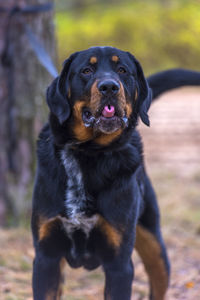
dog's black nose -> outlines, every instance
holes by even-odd
[[[111,79],[105,79],[107,80],[100,81],[98,84],[98,88],[102,95],[107,96],[111,96],[117,94],[120,88],[120,84],[115,80]]]

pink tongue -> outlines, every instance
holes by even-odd
[[[102,115],[107,118],[113,117],[115,113],[115,107],[113,106],[105,106],[102,112]]]

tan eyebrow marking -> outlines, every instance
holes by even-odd
[[[93,64],[97,63],[97,57],[93,56],[90,58],[90,63]]]
[[[118,62],[119,61],[119,57],[117,55],[113,55],[112,58],[113,63],[114,62]]]

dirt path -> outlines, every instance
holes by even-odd
[[[147,170],[151,177],[158,196],[161,209],[163,234],[166,242],[171,263],[171,283],[166,300],[195,300],[200,299],[200,186],[200,91],[196,89],[183,89],[166,95],[151,107],[151,129],[140,127],[144,140],[147,163]],[[33,252],[30,231],[22,229],[0,230],[0,300],[31,300],[31,275]],[[100,269],[92,272],[88,272],[81,269],[73,270],[66,268],[66,275],[67,283],[64,290],[64,300],[103,300],[103,275]],[[133,252],[133,259],[135,263],[135,280],[133,286],[133,300],[147,300],[148,291],[147,280],[143,267],[137,255]]]

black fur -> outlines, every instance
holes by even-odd
[[[68,97],[67,95],[69,82],[69,78],[68,76],[71,63],[75,57],[76,53],[69,58],[64,62],[63,69],[60,75],[55,79],[51,85],[52,86],[47,89],[47,104],[48,104],[51,111],[58,119],[60,123],[61,124],[68,119],[69,116],[71,111],[70,112],[70,107],[68,103]]]
[[[41,131],[38,142],[38,164],[33,197],[32,230],[36,256],[34,261],[33,280],[33,292],[35,300],[54,299],[59,299],[59,285],[62,280],[62,273],[59,265],[63,257],[71,267],[84,267],[91,270],[101,265],[105,273],[105,300],[130,300],[132,283],[134,271],[131,255],[135,244],[144,261],[150,280],[150,298],[156,300],[163,299],[168,284],[169,268],[169,263],[160,230],[160,216],[155,194],[144,167],[142,145],[140,136],[136,129],[138,115],[145,124],[149,126],[149,119],[147,113],[151,100],[151,92],[139,62],[130,54],[111,47],[97,47],[74,54],[67,60],[59,77],[54,80],[47,93],[47,100],[50,110],[50,116],[48,124]],[[78,100],[91,99],[91,87],[95,80],[101,80],[103,72],[121,83],[124,88],[127,103],[131,103],[132,111],[128,118],[127,126],[123,127],[120,134],[103,145],[96,140],[102,133],[93,133],[93,126],[89,130],[92,134],[90,139],[82,142],[74,135],[74,129],[76,122],[74,115],[74,108]],[[73,219],[69,217],[73,212],[68,206],[69,198],[69,185],[72,190],[72,195],[76,194],[81,203],[76,208]],[[159,81],[159,74],[149,78],[149,82],[155,96],[171,87],[169,77],[166,88],[157,87],[154,78]],[[98,219],[88,232],[84,229],[88,220],[96,215]],[[127,69],[125,74],[118,74],[116,69],[119,64]],[[140,244],[140,234],[136,237],[136,229],[142,229],[141,241],[146,240],[148,244]],[[94,55],[98,62],[91,66],[88,61]],[[111,62],[112,55],[119,56],[119,62]],[[103,99],[104,106],[117,99]],[[89,68],[93,68],[92,74],[88,75],[88,70],[82,71],[89,64]],[[68,167],[70,163],[71,173],[75,167],[75,174],[67,173]],[[139,97],[134,101],[136,89]],[[77,223],[72,231],[70,226],[75,224],[75,218]],[[80,199],[81,192],[84,200]]]

